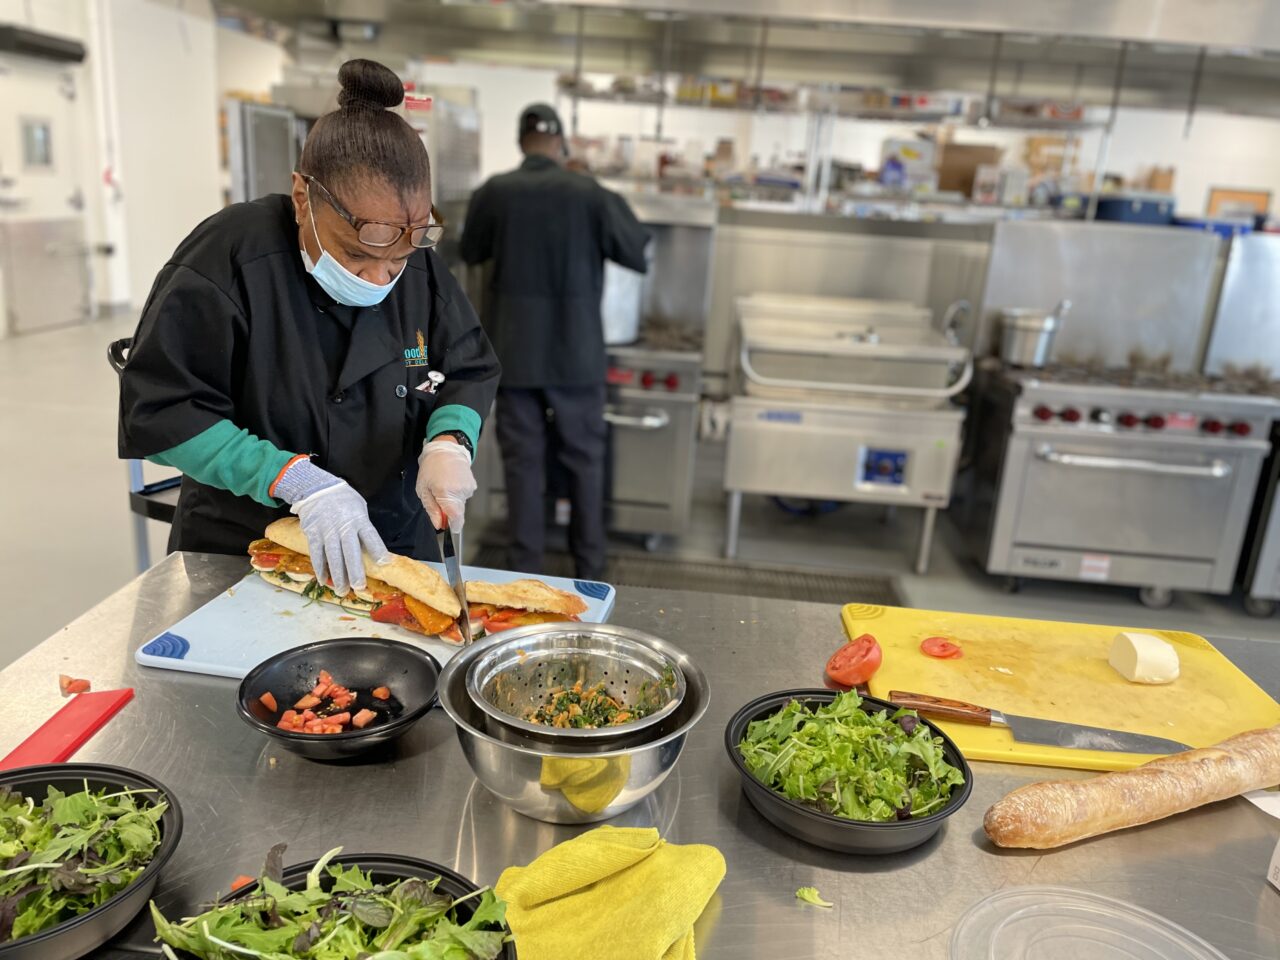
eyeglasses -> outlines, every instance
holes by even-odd
[[[422,249],[428,249],[437,245],[443,237],[445,226],[444,219],[433,204],[430,210],[431,222],[425,225],[412,226],[382,221],[357,219],[338,202],[322,183],[312,176],[303,174],[303,179],[318,189],[326,201],[356,232],[360,242],[372,247],[390,247],[397,243],[407,232],[412,246]]]

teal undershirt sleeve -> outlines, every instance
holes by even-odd
[[[460,404],[446,404],[433,411],[429,418],[426,437],[427,441],[443,432],[458,430],[464,433],[470,442],[472,451],[478,449],[479,435],[482,422],[480,415],[470,407]]]
[[[282,505],[280,501],[270,496],[268,490],[283,468],[295,454],[280,450],[268,441],[260,439],[225,418],[189,440],[147,458],[151,462],[175,468],[199,482],[243,496],[247,496],[264,505],[274,507]]]

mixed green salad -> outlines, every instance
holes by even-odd
[[[487,888],[458,900],[436,890],[440,880],[406,879],[379,885],[360,867],[330,864],[343,848],[334,849],[321,858],[309,872],[304,889],[291,891],[282,884],[284,844],[271,849],[257,887],[242,897],[216,904],[201,915],[172,924],[152,902],[151,913],[166,957],[177,958],[176,948],[202,960],[237,960],[244,957],[279,960],[494,960],[502,953],[507,936],[504,926],[505,904]],[[455,907],[474,898],[472,915],[463,922]]]
[[[954,788],[963,784],[963,773],[944,759],[941,739],[934,736],[914,711],[899,709],[890,716],[885,709],[872,714],[861,709],[861,697],[852,690],[813,710],[794,699],[775,714],[749,724],[738,749],[747,768],[758,780],[788,798],[845,819],[878,822],[916,818],[938,812],[946,803]]]
[[[152,860],[161,840],[159,822],[167,807],[165,800],[152,798],[157,790],[89,790],[87,783],[82,791],[66,794],[50,785],[43,803],[0,786],[0,944],[34,934],[97,907],[134,882]]]

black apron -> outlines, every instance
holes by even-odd
[[[314,463],[347,481],[368,501],[371,520],[391,550],[425,559],[436,555],[430,526],[413,486],[431,412],[442,404],[460,404],[486,416],[495,394],[500,368],[468,301],[439,258],[431,251],[415,251],[392,291],[378,307],[350,308],[335,304],[304,271],[290,198],[275,195],[225,209],[197,228],[160,273],[143,312],[121,383],[120,456],[137,459],[166,451],[225,419],[288,452],[314,454]],[[274,519],[289,513],[286,505],[268,505],[184,477],[169,549],[238,554]],[[349,330],[344,358],[338,362],[324,350],[336,343],[327,310],[337,312]],[[420,389],[431,370],[442,372],[446,379],[435,396]],[[417,355],[420,335],[426,347],[426,364]]]

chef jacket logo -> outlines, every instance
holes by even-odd
[[[417,333],[417,347],[404,349],[404,362],[406,367],[423,367],[428,365],[428,352],[423,333],[419,330]]]

